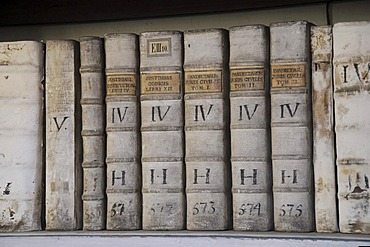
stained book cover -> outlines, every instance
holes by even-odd
[[[80,229],[82,225],[82,202],[81,198],[82,190],[82,170],[81,166],[82,158],[81,125],[80,88],[80,80],[79,67],[80,69],[79,44],[77,41],[67,40],[47,40],[46,45],[46,146],[46,230],[71,230]]]
[[[82,165],[84,174],[83,185],[83,230],[100,230],[105,229],[106,214],[105,179],[105,122],[105,110],[104,106],[105,92],[104,67],[104,53],[103,40],[99,37],[91,37],[88,36],[80,38],[80,51],[81,65],[80,69],[81,79],[81,93],[82,123],[83,161]]]
[[[140,47],[141,109],[142,157],[143,229],[148,230],[180,230],[185,228],[185,196],[184,192],[185,184],[184,148],[183,89],[183,36],[181,32],[175,31],[162,31],[158,32],[145,32],[140,34]]]
[[[193,30],[184,32],[184,40],[185,58],[184,62],[185,80],[185,113],[186,173],[187,219],[187,230],[225,230],[231,228],[231,201],[230,188],[231,184],[229,147],[230,143],[229,122],[229,103],[228,98],[229,84],[228,60],[229,56],[228,31],[221,29],[207,29],[203,30]]]
[[[268,27],[261,25],[230,27],[230,116],[232,183],[233,205],[233,230],[267,231],[272,229],[273,221],[272,207],[271,156],[269,82],[269,34]]]
[[[311,29],[311,43],[312,65],[312,101],[313,124],[313,158],[314,174],[315,196],[315,222],[317,232],[334,232],[338,231],[337,213],[337,199],[336,180],[335,157],[334,126],[333,101],[332,54],[332,26],[313,26]]]
[[[338,182],[339,218],[339,227],[341,232],[346,233],[359,233],[370,234],[370,218],[369,203],[370,191],[369,187],[370,161],[370,150],[369,146],[370,126],[369,116],[370,112],[369,104],[370,100],[370,88],[369,84],[370,80],[370,22],[353,22],[351,23],[339,23],[334,25],[333,29],[334,51],[334,92],[336,145],[337,159],[336,159]]]
[[[142,222],[141,221],[142,202],[141,195],[141,167],[140,160],[141,152],[140,133],[139,78],[139,44],[137,35],[129,33],[113,33],[104,35],[106,62],[106,113],[107,155],[106,159],[107,167],[107,230],[132,230],[141,229]]]
[[[1,116],[0,123],[0,226],[0,232],[32,231],[41,229],[42,198],[43,192],[42,186],[43,176],[43,153],[42,149],[43,143],[43,100],[42,102],[44,71],[44,46],[41,42],[27,41],[0,43],[0,112]]]
[[[310,37],[310,24],[304,21],[276,23],[270,26],[271,97],[271,131],[272,153],[273,179],[274,221],[275,231],[306,232],[312,231],[314,226],[313,195],[312,136],[311,86]]]

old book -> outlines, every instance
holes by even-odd
[[[201,30],[185,31],[184,37],[185,61],[184,59],[185,82],[185,122],[186,166],[187,222],[187,230],[224,230],[230,227],[231,209],[230,186],[231,178],[230,174],[229,133],[229,103],[227,98],[229,91],[228,50],[228,32],[222,29],[207,29]]]
[[[332,30],[331,26],[313,26],[311,29],[311,43],[312,65],[312,94],[313,132],[313,156],[315,199],[315,223],[317,232],[334,232],[338,231],[337,215],[336,184],[335,157],[334,126],[333,106],[332,59]]]
[[[143,198],[143,230],[180,230],[185,228],[185,177],[184,157],[183,110],[183,74],[182,70],[183,60],[183,44],[182,33],[175,31],[162,31],[140,33],[140,52],[141,98],[142,164],[142,172],[143,184],[142,188]]]
[[[268,27],[261,25],[232,27],[229,31],[230,43],[230,116],[232,183],[233,207],[233,230],[267,231],[272,229],[273,224],[271,179],[271,156],[269,82],[269,36]]]
[[[309,232],[313,230],[313,183],[312,175],[313,171],[312,162],[311,86],[310,37],[310,24],[304,21],[278,23],[270,25],[271,93],[271,131],[272,153],[273,179],[274,219],[275,231]]]
[[[105,98],[104,63],[104,53],[103,40],[98,37],[80,37],[80,51],[81,65],[80,69],[81,77],[81,96],[82,118],[82,132],[81,132],[83,144],[83,161],[82,165],[83,171],[83,193],[82,197],[83,203],[83,230],[98,230],[105,229],[106,210],[105,193],[105,116],[104,100]]]
[[[44,47],[42,43],[31,41],[21,41],[17,42],[0,42],[0,112],[1,116],[0,125],[0,219],[0,232],[7,232],[40,230],[41,226],[43,166],[43,154],[42,150],[43,140],[43,103],[42,99],[44,66]]]
[[[82,160],[81,125],[80,88],[80,79],[79,68],[80,66],[79,45],[77,41],[67,40],[47,40],[46,45],[46,146],[46,183],[45,181],[46,193],[45,197],[46,203],[46,230],[69,230],[80,229],[82,225],[82,202],[81,198],[82,190],[82,171],[81,164]]]
[[[369,105],[370,99],[370,73],[370,22],[353,22],[351,23],[339,23],[334,25],[333,29],[334,51],[334,90],[336,142],[337,160],[339,213],[339,227],[341,232],[348,233],[370,233],[370,215],[369,204],[370,192],[369,185],[370,163],[369,141],[370,131],[370,109]]]
[[[125,34],[116,33],[112,34],[106,34],[104,38],[106,58],[106,109],[107,155],[106,159],[107,167],[107,229],[112,230],[133,230],[141,228],[141,195],[140,142],[139,126],[140,121],[139,108],[139,82],[138,78],[139,60],[139,51],[138,36],[135,34]]]

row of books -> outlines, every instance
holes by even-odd
[[[229,30],[219,29],[147,32],[139,34],[108,34],[103,37],[82,37],[79,42],[70,40],[26,41],[0,42],[0,232],[40,230],[44,221],[46,230],[137,230],[223,230],[321,232],[370,233],[369,188],[370,145],[367,140],[370,129],[369,112],[370,22],[339,23],[333,26],[314,26],[305,21],[233,27]]]

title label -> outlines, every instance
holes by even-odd
[[[259,90],[264,90],[265,86],[265,82],[264,78],[265,74],[264,72],[264,68],[244,68],[242,69],[231,69],[230,72],[230,91],[238,91]]]
[[[180,74],[178,73],[145,73],[141,74],[141,93],[144,94],[176,94],[180,93]]]
[[[114,75],[107,75],[106,81],[107,89],[107,96],[111,96],[130,95],[136,95],[136,76],[133,74],[118,74]]]
[[[185,72],[185,93],[215,93],[222,92],[222,71],[220,70],[210,70],[206,71],[191,71]]]
[[[163,38],[159,39],[148,39],[147,42],[147,56],[150,57],[156,57],[171,56],[171,38]]]
[[[272,71],[271,76],[271,84],[273,88],[299,87],[307,85],[306,84],[306,78],[305,65],[301,64],[298,65],[295,64],[291,65],[272,65],[271,70]]]

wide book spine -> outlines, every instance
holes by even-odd
[[[313,125],[313,156],[315,195],[315,222],[317,232],[334,232],[338,231],[337,213],[336,184],[335,153],[334,130],[333,99],[332,61],[332,30],[331,26],[311,26],[311,44],[312,66],[312,103]]]
[[[229,48],[227,31],[222,29],[189,30],[184,33],[184,40],[185,58],[184,62],[185,80],[185,107],[186,179],[187,211],[187,230],[224,230],[230,228],[231,197],[230,193],[231,179],[230,175],[229,126],[229,104],[228,97],[229,89],[228,54]]]
[[[110,34],[106,34],[104,38],[106,58],[106,112],[107,152],[106,160],[107,166],[107,230],[132,230],[141,229],[141,207],[142,203],[140,190],[141,186],[141,177],[140,156],[141,152],[140,145],[139,122],[140,124],[139,103],[139,82],[138,78],[139,60],[139,51],[138,36],[135,34],[114,33]]]
[[[272,153],[273,179],[274,219],[275,231],[308,232],[313,230],[314,223],[313,200],[312,134],[311,97],[310,24],[304,21],[296,22],[277,23],[270,26],[271,95],[271,131]]]
[[[142,172],[143,184],[142,188],[143,198],[143,230],[181,230],[185,228],[185,196],[184,192],[185,184],[184,150],[183,113],[183,74],[182,70],[183,60],[183,44],[182,33],[177,31],[165,31],[161,32],[146,32],[140,34],[140,50],[141,102],[142,160]]]
[[[369,206],[370,190],[369,186],[370,166],[370,151],[369,147],[370,125],[370,73],[370,22],[353,22],[351,23],[339,23],[334,25],[333,29],[334,51],[334,91],[335,113],[336,148],[337,158],[336,163],[337,167],[339,210],[339,227],[341,232],[346,233],[359,233],[370,234],[370,213]]]
[[[81,184],[82,178],[82,171],[81,166],[82,156],[81,133],[80,83],[79,65],[80,63],[79,50],[79,45],[77,41],[67,40],[48,40],[46,43],[46,180],[45,184],[46,188],[46,230],[69,230],[80,229],[82,224],[82,199],[81,201],[82,188]]]
[[[230,27],[230,117],[231,147],[232,185],[233,209],[233,230],[264,231],[271,230],[273,225],[272,203],[271,172],[270,110],[269,93],[269,36],[268,27],[261,25]]]
[[[43,192],[42,186],[43,178],[43,103],[42,98],[43,94],[44,48],[43,43],[32,41],[21,41],[19,42],[4,42],[0,43],[0,147],[0,232],[32,231],[41,229],[42,198]]]
[[[81,93],[82,121],[83,159],[82,167],[83,169],[83,193],[82,197],[83,203],[83,230],[98,230],[105,229],[106,210],[105,193],[105,133],[104,129],[105,125],[105,114],[104,101],[105,95],[104,84],[104,53],[103,40],[99,37],[80,37],[80,51],[81,65],[80,69],[81,77]]]

